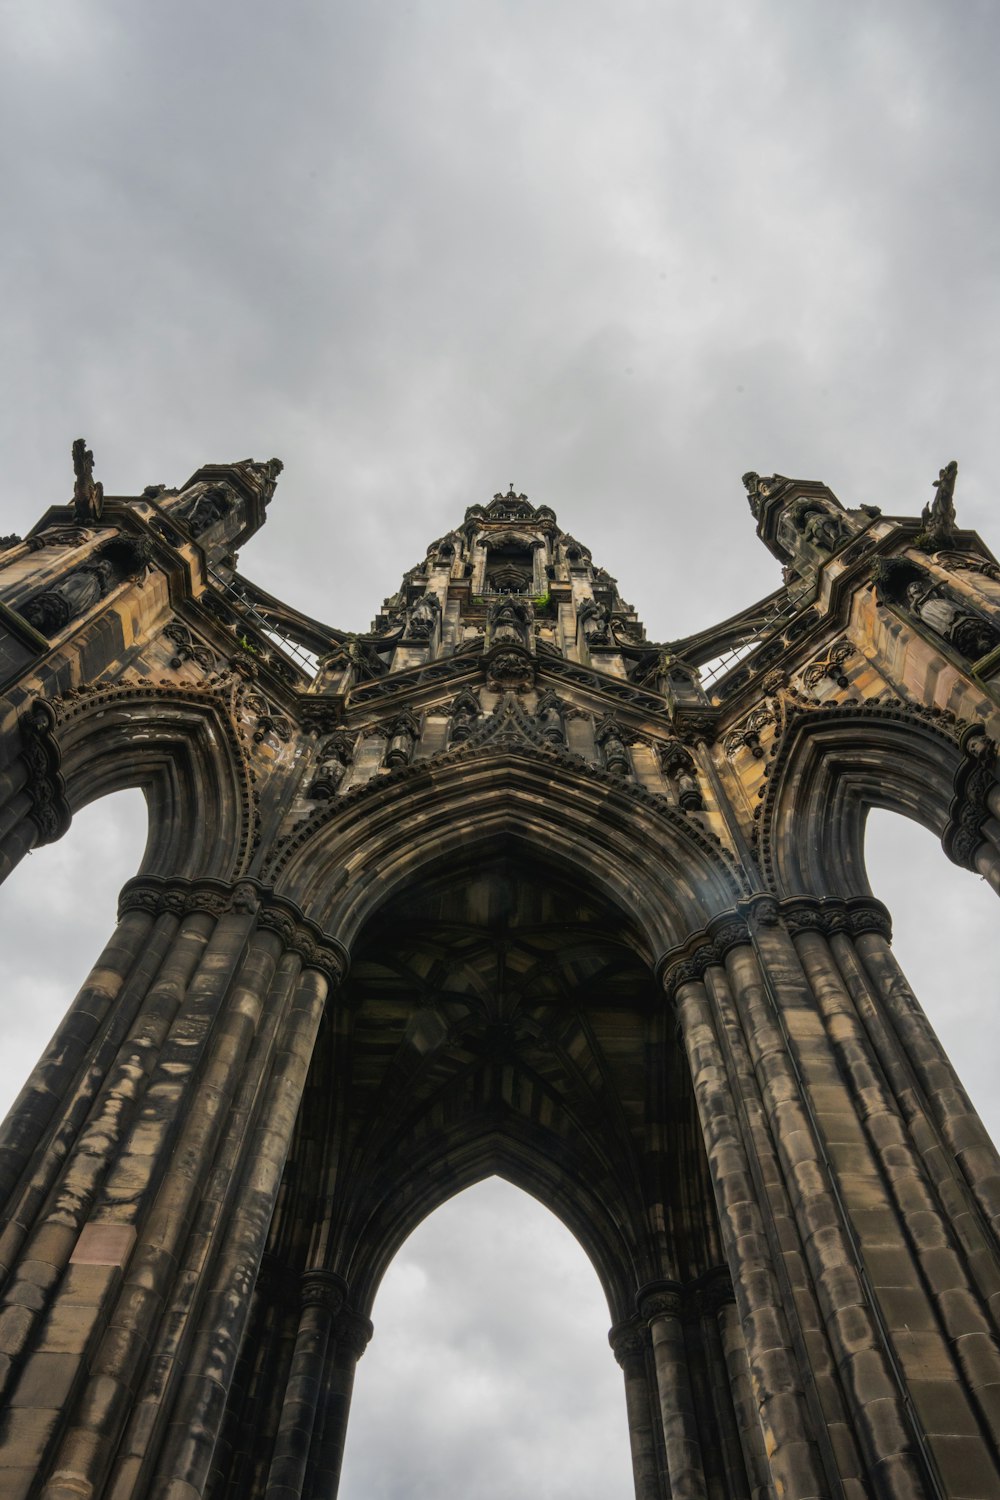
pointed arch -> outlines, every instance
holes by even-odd
[[[595,770],[573,756],[537,746],[486,742],[379,777],[354,793],[328,804],[278,849],[263,874],[322,926],[348,945],[377,905],[425,869],[503,840],[513,841],[551,865],[585,878],[634,921],[648,963],[746,894],[745,879],[717,841],[695,819],[619,777]]]
[[[791,715],[772,765],[754,839],[767,882],[775,894],[853,896],[870,892],[864,859],[864,832],[868,811],[877,807],[914,819],[939,837],[951,859],[985,874],[997,864],[996,850],[989,846],[989,820],[1000,799],[995,773],[995,748],[978,725],[962,722],[941,711],[916,708],[897,701],[889,704],[841,703]]]
[[[26,782],[44,843],[60,836],[74,813],[103,795],[131,787],[141,788],[149,806],[150,833],[140,873],[230,879],[243,872],[249,860],[257,824],[256,797],[249,762],[224,700],[211,690],[126,683],[82,689],[55,700],[36,700],[21,721],[22,759],[27,766]],[[38,816],[41,801],[47,816]]]

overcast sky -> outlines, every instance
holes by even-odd
[[[656,640],[690,633],[774,588],[778,566],[756,540],[739,477],[748,468],[826,480],[844,502],[918,514],[943,463],[959,459],[958,518],[996,544],[1000,214],[996,166],[1000,13],[993,3],[615,0],[436,0],[432,3],[112,3],[6,0],[0,54],[0,148],[4,153],[4,530],[22,530],[71,493],[70,441],[86,436],[109,494],[183,481],[201,462],[279,455],[286,465],[264,535],[244,551],[243,570],[279,595],[340,627],[360,629],[430,542],[510,481],[555,512],[615,576]],[[538,1496],[626,1500],[624,1409],[596,1281],[567,1238],[491,1184],[435,1215],[396,1259],[374,1313],[392,1326],[362,1362],[345,1487],[348,1499],[523,1494],[527,1472]],[[142,835],[133,812],[89,811],[64,846],[35,855],[5,891],[4,951],[18,977],[7,989],[5,1062],[14,1087],[110,926],[114,889],[134,866]],[[897,910],[897,949],[983,1104],[991,1107],[998,1043],[996,906],[980,881],[949,866],[924,833],[884,819],[872,882]],[[59,900],[64,972],[48,981],[49,945],[31,902]],[[526,1249],[529,1266],[557,1271],[551,1294],[515,1264]],[[591,1411],[620,1402],[608,1439]],[[955,953],[965,943],[979,958],[955,978]],[[446,1396],[466,1391],[462,1420],[447,1417]],[[507,1268],[478,1273],[488,1248]],[[506,1309],[511,1285],[525,1293],[520,1312]],[[539,1380],[555,1403],[543,1418]],[[570,1365],[584,1394],[567,1395]]]

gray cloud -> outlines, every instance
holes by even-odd
[[[959,457],[959,519],[991,536],[1000,330],[996,177],[998,12],[984,3],[947,11],[924,0],[748,5],[428,0],[410,5],[216,3],[139,7],[103,0],[8,5],[0,78],[6,186],[1,252],[6,284],[5,529],[26,527],[70,492],[69,440],[86,433],[109,493],[180,481],[203,461],[278,453],[287,463],[266,531],[242,559],[250,576],[320,618],[358,629],[432,539],[509,481],[551,506],[615,576],[657,639],[683,635],[772,589],[778,569],[757,542],[738,478],[747,467],[826,479],[845,502],[916,514],[941,463]],[[377,1343],[361,1368],[358,1403],[410,1392],[410,1415],[395,1417],[411,1470],[448,1494],[442,1390],[479,1392],[456,1438],[469,1456],[487,1442],[484,1412],[525,1436],[483,1475],[483,1497],[522,1487],[520,1464],[549,1474],[535,1439],[544,1428],[580,1477],[542,1493],[627,1494],[628,1485],[601,1470],[597,1419],[540,1418],[484,1366],[509,1327],[465,1289],[443,1210],[399,1256],[376,1309],[380,1339],[397,1341],[379,1397]],[[138,858],[119,830],[136,809],[76,828],[62,847],[36,854],[5,891],[7,1078],[18,1081],[111,926],[114,891]],[[977,912],[979,887],[931,849],[918,881],[904,826],[887,823],[872,882],[899,909],[896,946],[950,1047],[974,1041],[963,1066],[989,1108],[987,1061],[996,1056],[994,916]],[[577,1321],[616,1381],[604,1342],[605,1313],[570,1310],[560,1330],[550,1321],[566,1293],[514,1322],[524,1371],[547,1371],[560,1401],[563,1377],[545,1361],[574,1344]],[[353,1466],[357,1494],[415,1494],[391,1453],[381,1478]],[[425,1313],[443,1279],[456,1305],[431,1362]],[[486,1252],[473,1233],[481,1190],[446,1211],[466,1218],[469,1265]],[[61,953],[48,953],[38,904],[58,903]],[[486,1243],[522,1218],[502,1195]],[[560,1233],[534,1259],[561,1264]],[[605,1397],[581,1395],[581,1411],[604,1411]],[[955,969],[965,950],[980,954],[979,968]],[[613,1414],[621,1462],[624,1418]]]

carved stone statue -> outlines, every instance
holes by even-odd
[[[432,636],[440,610],[440,605],[436,595],[429,592],[421,596],[411,610],[407,633],[407,638],[421,640],[428,639]]]
[[[944,585],[926,579],[913,579],[905,588],[905,602],[910,611],[934,632],[951,644],[963,655],[971,660],[978,660],[1000,645],[1000,632],[984,614],[967,602],[957,600]]]
[[[94,481],[93,474],[94,456],[92,451],[86,448],[85,440],[81,438],[74,441],[72,445],[72,454],[75,478],[73,503],[76,519],[82,523],[99,519],[103,509],[103,484]]]
[[[462,743],[471,737],[481,716],[481,708],[477,698],[470,690],[466,689],[455,698],[450,709],[450,721],[449,744],[453,746]]]
[[[27,601],[19,610],[23,618],[42,634],[51,637],[66,627],[71,621],[84,613],[107,594],[117,580],[111,560],[105,558],[98,558],[80,565],[59,582]]]
[[[620,727],[615,719],[607,718],[598,727],[595,737],[602,751],[605,767],[611,774],[627,776],[632,768]]]
[[[224,518],[235,498],[230,488],[223,483],[198,483],[184,493],[171,512],[173,518],[182,521],[193,536],[198,537]]]
[[[852,535],[851,527],[844,517],[827,508],[816,503],[809,503],[798,510],[795,517],[796,525],[806,539],[821,551],[832,553],[839,549]]]
[[[554,745],[562,746],[565,742],[565,735],[561,702],[553,691],[548,690],[540,696],[535,713],[535,719],[544,738]]]
[[[592,645],[607,644],[609,640],[609,611],[592,598],[583,600],[576,611],[585,640]]]
[[[921,517],[924,530],[935,547],[944,547],[953,541],[957,527],[954,499],[954,490],[957,477],[958,462],[953,460],[940,470],[938,479],[933,482],[936,493],[934,499],[923,508]]]
[[[385,756],[385,766],[393,769],[410,764],[419,734],[419,726],[411,714],[406,713],[395,720],[390,727],[388,744]]]
[[[686,748],[678,742],[662,747],[661,754],[661,765],[664,773],[673,784],[676,790],[679,805],[687,811],[702,811],[705,805],[698,782],[694,761]]]
[[[504,598],[491,605],[488,615],[488,621],[491,646],[504,642],[527,646],[532,614],[531,608],[525,601],[512,598]]]

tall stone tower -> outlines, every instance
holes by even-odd
[[[920,522],[842,506],[822,483],[744,477],[759,537],[785,565],[784,587],[710,631],[657,646],[609,577],[548,509],[511,490],[469,510],[410,572],[362,636],[325,626],[271,597],[235,570],[234,550],[262,525],[281,465],[247,462],[202,468],[180,489],[106,498],[79,442],[74,496],[0,551],[0,860],[3,872],[66,829],[76,809],[114,789],[141,785],[150,806],[150,837],[141,872],[122,891],[118,924],[0,1136],[0,1491],[7,1500],[334,1500],[355,1370],[382,1272],[420,1218],[462,1187],[497,1172],[550,1206],[586,1248],[607,1295],[640,1500],[1000,1496],[1000,1162],[892,955],[889,915],[870,893],[861,852],[867,810],[884,806],[933,828],[950,857],[1000,887],[1000,570],[977,536],[957,528],[950,464]]]

